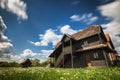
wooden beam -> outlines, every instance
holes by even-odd
[[[61,54],[64,54],[64,47],[64,42],[62,42],[62,48],[63,52],[62,50],[63,53]],[[63,69],[65,67],[64,64],[65,63],[64,60],[64,55],[63,56]]]
[[[100,43],[101,45],[102,41],[100,33],[98,33],[98,36],[99,38]]]
[[[73,60],[73,53],[72,44],[72,40],[70,38],[70,42],[71,50],[71,65],[72,69],[74,66],[73,63],[74,65]]]

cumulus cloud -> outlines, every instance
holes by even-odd
[[[19,19],[27,19],[28,17],[28,15],[26,13],[26,3],[21,0],[0,0],[0,6],[2,9],[6,9],[8,12],[12,12],[12,13],[17,15]]]
[[[10,58],[9,61],[11,62],[15,62],[13,61],[20,63],[24,60],[20,55],[17,55],[9,54]]]
[[[38,53],[33,53],[32,50],[29,49],[25,49],[20,55],[21,57],[26,58],[32,58],[36,56],[37,54]]]
[[[60,32],[63,34],[72,34],[77,32],[77,30],[73,30],[70,26],[71,25],[65,25],[60,28]]]
[[[73,15],[69,18],[73,21],[82,21],[80,20],[85,19],[85,15],[82,16],[82,17],[79,15]]]
[[[52,50],[41,50],[41,53],[39,54],[41,62],[42,61],[43,61],[47,60],[49,55],[54,51]]]
[[[120,0],[114,0],[116,1],[103,5],[99,6],[98,8],[100,11],[101,15],[105,16],[107,19],[108,20],[110,20],[108,23],[104,24],[101,25],[106,29],[103,30],[107,33],[109,33],[115,46],[118,51],[120,51],[120,36],[118,36],[120,33],[120,13],[119,15],[120,11],[120,7],[119,9],[120,4]]]
[[[38,42],[29,41],[30,43],[35,45],[36,46],[48,46],[49,43],[52,43],[54,46],[62,37],[62,35],[57,35],[54,30],[50,29],[46,30],[45,34],[41,34],[39,35],[40,41]]]
[[[6,36],[3,34],[5,29],[7,28],[1,16],[0,17],[0,56],[1,60],[3,58],[8,58],[6,57],[7,55],[5,54],[9,54],[11,51],[13,46],[10,42],[10,41],[7,36]]]
[[[93,14],[91,13],[87,13],[89,14],[83,14],[82,16],[78,15],[76,15],[76,14],[71,16],[70,19],[73,21],[79,21],[77,22],[82,21],[87,24],[90,24],[96,21],[98,18],[97,16],[93,16]]]

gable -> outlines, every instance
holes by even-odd
[[[71,36],[67,34],[64,34],[63,39],[62,37],[61,42],[66,42],[70,40],[71,38]]]

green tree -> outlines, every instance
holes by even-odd
[[[8,63],[10,67],[20,67],[20,65],[16,62],[12,62]]]
[[[49,59],[45,61],[40,64],[41,67],[48,67],[46,66],[50,64],[50,59]]]
[[[40,60],[38,59],[33,59],[35,60],[31,60],[33,68],[34,67],[40,66]]]
[[[16,62],[0,62],[0,67],[19,67],[20,65]]]

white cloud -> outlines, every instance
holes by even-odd
[[[12,13],[17,15],[19,19],[27,19],[28,17],[28,15],[26,13],[26,3],[24,1],[20,0],[0,0],[0,6],[2,9],[6,9],[8,12],[12,12]]]
[[[60,32],[63,34],[72,34],[77,32],[77,30],[75,30],[71,29],[70,25],[65,25],[60,28]]]
[[[90,24],[94,22],[99,18],[95,16],[93,17],[89,18],[91,19],[85,20],[84,21],[85,23]]]
[[[1,16],[0,17],[0,34],[3,32],[5,32],[3,31],[7,28]]]
[[[69,18],[73,21],[82,21],[80,20],[85,19],[85,15],[82,16],[82,17],[79,15],[73,15]]]
[[[52,43],[54,46],[59,40],[60,42],[60,40],[62,37],[62,35],[57,35],[54,30],[50,29],[46,30],[45,34],[41,34],[39,35],[40,39],[40,41],[38,42],[29,41],[30,43],[35,45],[36,46],[48,46],[49,43]]]
[[[75,0],[77,1],[72,2],[72,5],[76,5],[80,3],[80,1]]]
[[[54,51],[52,50],[41,50],[41,53],[39,54],[41,62],[42,61],[43,61],[47,60],[49,55]]]
[[[13,61],[20,63],[24,60],[20,55],[17,55],[9,54],[10,58],[9,62],[10,61],[11,62],[15,62]]]
[[[8,38],[8,37],[3,34],[4,30],[7,28],[1,16],[0,17],[0,58],[2,59],[6,57],[5,55],[10,53],[12,49],[13,45],[11,44],[9,39]]]
[[[32,58],[36,56],[37,54],[38,53],[33,53],[32,50],[29,49],[25,49],[20,55],[21,57],[26,58]]]
[[[35,45],[36,46],[41,46],[42,45],[41,42],[37,42],[29,41],[28,42]]]
[[[116,48],[116,49],[120,51],[120,36],[116,36],[120,34],[120,13],[119,15],[120,11],[120,7],[119,9],[120,4],[120,0],[116,0],[116,1],[103,5],[99,6],[98,9],[100,10],[101,14],[102,15],[106,17],[106,18],[110,20],[108,23],[104,24],[101,25],[106,29],[103,30],[107,33],[109,33]]]
[[[93,16],[93,14],[91,13],[87,13],[89,14],[83,14],[82,16],[78,15],[73,15],[69,18],[73,21],[79,21],[77,22],[82,21],[87,24],[90,24],[96,21],[98,18],[97,16]]]
[[[79,15],[73,14],[75,15],[70,16],[70,19],[73,21],[82,21],[80,20],[85,19],[85,16],[82,16],[82,17]]]

